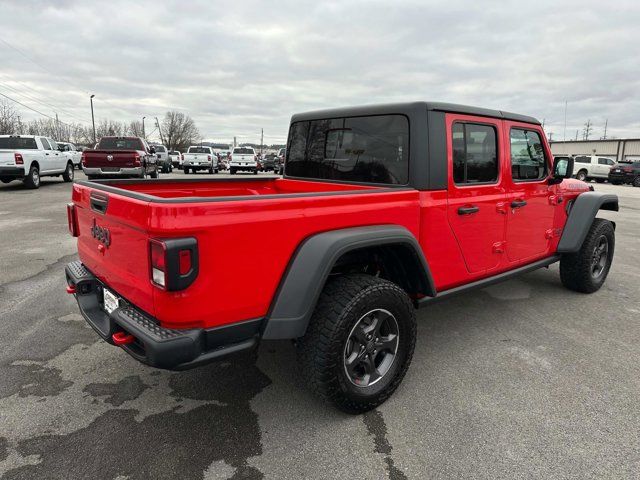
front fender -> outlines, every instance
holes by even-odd
[[[592,191],[581,193],[577,198],[576,198],[571,209],[560,240],[557,251],[560,253],[573,253],[578,251],[581,247],[595,216],[599,210],[619,211],[618,195]]]

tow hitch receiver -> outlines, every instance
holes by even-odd
[[[134,342],[135,338],[134,336],[122,331],[118,332],[117,332],[112,335],[112,340],[115,345],[119,346],[129,344]]]

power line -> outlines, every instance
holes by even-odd
[[[20,96],[28,99],[41,105],[46,106],[51,108],[55,111],[58,111],[68,116],[80,121],[84,123],[91,123],[86,120],[80,118],[69,112],[64,109],[60,108],[53,104],[46,102],[35,97],[22,92],[11,86],[0,81],[0,85],[4,87],[9,89],[15,93]]]
[[[4,97],[28,109],[45,117],[46,117],[55,121],[55,117],[53,117],[37,110],[23,103],[0,92],[0,96]],[[58,122],[61,123],[67,126],[71,126],[70,125],[64,122],[60,121]]]

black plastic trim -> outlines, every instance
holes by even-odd
[[[429,170],[429,176],[428,189],[433,190],[446,190],[448,185],[447,137],[446,130],[445,113],[437,111],[428,111],[428,132],[429,142],[428,144],[429,152],[427,161]]]
[[[477,289],[481,289],[507,280],[519,275],[533,271],[550,265],[560,260],[559,254],[543,259],[521,267],[486,278],[470,283],[439,292],[433,297],[424,297],[418,301],[418,306],[421,308],[446,299]]]
[[[191,368],[238,353],[255,349],[259,343],[264,318],[253,319],[209,329],[194,328],[190,329],[171,329],[162,327],[156,319],[137,308],[117,292],[106,286],[121,299],[121,306],[108,315],[103,308],[101,296],[104,285],[84,267],[81,262],[76,261],[66,265],[65,272],[68,285],[76,287],[77,292],[75,295],[81,314],[100,337],[108,343],[113,344],[112,334],[123,331],[134,336],[135,342],[121,346],[130,355],[137,360],[153,367],[174,370],[183,370]]]
[[[18,179],[26,177],[25,169],[18,167],[0,167],[0,177],[9,177]]]
[[[592,191],[588,191],[580,194],[573,202],[557,250],[560,253],[572,253],[576,252],[580,249],[597,213],[600,209],[604,210],[619,211],[618,195]]]
[[[184,238],[180,238],[160,239],[165,246],[166,250],[167,283],[166,288],[167,291],[178,291],[183,290],[190,286],[197,278],[199,271],[199,256],[197,239],[193,237],[188,237]],[[179,269],[179,253],[186,250],[190,252],[191,258],[191,269],[185,274],[181,275]]]
[[[264,339],[275,339],[298,338],[304,334],[318,299],[331,270],[338,259],[347,252],[366,247],[397,244],[409,246],[415,254],[416,261],[420,263],[420,270],[424,276],[425,292],[414,292],[426,295],[436,295],[435,285],[422,250],[414,236],[406,228],[395,225],[378,225],[329,231],[315,235],[305,240],[294,254],[273,301],[263,335]]]
[[[219,202],[254,200],[267,200],[314,197],[381,193],[406,190],[404,191],[415,190],[411,187],[403,186],[379,186],[375,188],[363,190],[351,190],[324,192],[290,193],[278,194],[233,196],[213,197],[184,197],[166,198],[132,191],[116,187],[118,184],[147,183],[155,183],[159,184],[170,183],[178,183],[178,179],[156,180],[143,180],[133,181],[129,179],[90,181],[79,180],[74,183],[94,189],[116,194],[130,198],[153,203],[162,203],[172,204],[202,202],[212,203]],[[214,181],[223,182],[237,180],[233,179],[208,179],[191,179],[190,182],[210,182]],[[324,181],[305,178],[301,180],[325,183]],[[343,182],[349,184],[358,185],[354,182]],[[275,180],[275,177],[269,177],[268,180]],[[263,177],[253,180],[265,180]],[[365,184],[373,186],[375,184]]]

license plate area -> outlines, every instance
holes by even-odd
[[[119,307],[119,298],[109,290],[103,287],[103,300],[104,310],[109,314]]]

